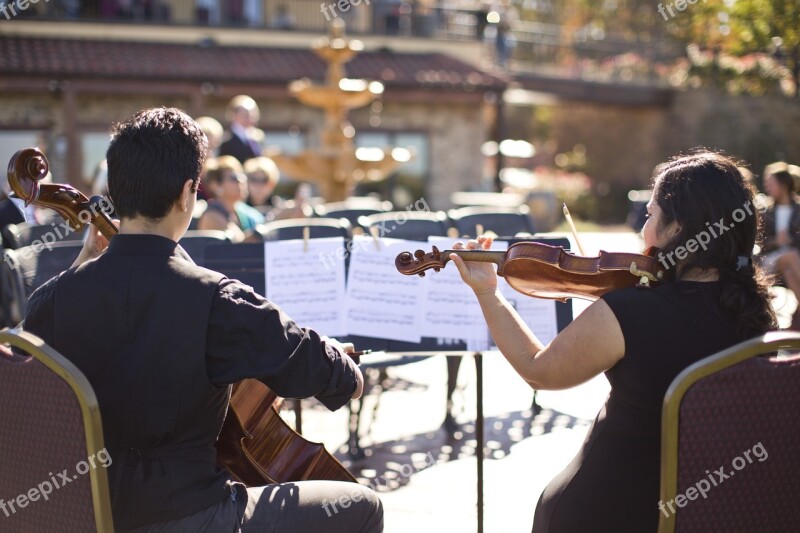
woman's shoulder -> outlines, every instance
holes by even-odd
[[[719,288],[719,282],[693,282],[671,281],[648,286],[637,286],[624,288],[611,291],[601,297],[612,309],[644,306],[649,307],[661,304],[674,304],[676,300],[684,300],[691,303],[697,295],[717,292]]]

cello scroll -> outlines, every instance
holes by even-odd
[[[9,186],[17,197],[24,200],[26,206],[31,204],[52,209],[62,216],[74,230],[79,231],[88,223],[94,224],[108,240],[119,231],[111,216],[113,207],[108,199],[100,196],[89,198],[72,186],[64,184],[40,183],[49,174],[49,163],[45,155],[37,148],[27,148],[17,152],[10,160],[7,173]]]

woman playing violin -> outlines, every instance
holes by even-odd
[[[648,218],[643,230],[645,246],[661,248],[666,281],[652,288],[634,287],[610,291],[592,304],[547,346],[542,345],[497,289],[496,274],[491,264],[465,261],[455,254],[450,255],[465,282],[474,290],[497,346],[522,378],[534,389],[564,389],[583,383],[603,371],[612,389],[576,458],[544,489],[536,508],[533,533],[592,531],[656,531],[659,518],[660,421],[662,400],[671,381],[688,365],[734,344],[776,328],[776,321],[761,274],[750,259],[757,235],[757,211],[752,207],[753,195],[733,160],[715,153],[703,152],[671,160],[656,169],[653,198],[647,206]],[[481,237],[467,244],[467,249],[490,248],[492,239]]]

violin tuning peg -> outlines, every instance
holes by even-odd
[[[436,246],[432,246],[432,256],[434,260],[439,261],[441,258],[441,254],[439,250]]]
[[[425,254],[425,252],[424,251],[420,249],[421,250],[417,250],[414,254],[418,261],[420,261],[424,260]]]
[[[436,272],[440,272],[441,269],[437,267],[435,267],[434,270]]]

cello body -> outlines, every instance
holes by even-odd
[[[249,486],[314,479],[358,482],[355,478],[336,458],[329,454],[322,444],[309,442],[286,424],[275,408],[282,400],[264,384],[257,380],[247,379],[234,385],[231,397],[230,408],[216,444],[218,464],[225,467],[236,479]]]

